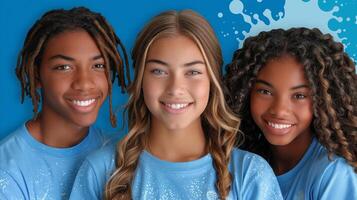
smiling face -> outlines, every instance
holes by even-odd
[[[66,124],[73,125],[79,127],[87,127],[95,122],[99,109],[106,97],[108,92],[108,84],[105,72],[104,60],[95,42],[87,32],[82,30],[69,31],[58,34],[49,40],[43,53],[40,66],[40,79],[38,84],[42,91],[43,100],[42,105],[41,117],[47,118],[57,122],[66,122]]]
[[[255,122],[259,127],[270,144],[280,146],[290,145],[300,139],[311,137],[311,133],[310,126],[312,122],[313,115],[311,91],[309,88],[308,83],[305,77],[303,66],[290,56],[284,56],[279,58],[270,60],[259,72],[255,83],[252,89],[250,99],[250,104],[251,114]]]
[[[155,40],[149,48],[146,60],[142,86],[145,103],[151,114],[151,122],[152,126],[158,126],[166,130],[175,131],[184,129],[189,131],[191,127],[201,126],[200,117],[207,105],[209,97],[210,85],[210,81],[205,62],[198,46],[190,38],[180,35],[164,37]]]

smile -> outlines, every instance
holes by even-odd
[[[89,106],[95,102],[97,100],[95,99],[90,99],[86,100],[72,100],[72,103],[76,105],[77,106],[85,107]]]
[[[190,104],[188,103],[183,103],[179,104],[166,104],[164,105],[172,109],[177,110],[185,108]]]
[[[268,120],[268,125],[273,128],[278,129],[284,129],[292,127],[293,124],[284,124],[269,122]]]

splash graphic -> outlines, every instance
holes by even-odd
[[[357,0],[352,0],[348,1],[344,0],[319,0],[318,2],[319,8],[324,11],[332,11],[333,18],[329,19],[328,26],[331,30],[336,31],[339,37],[346,48],[346,50],[353,59],[357,62],[357,39],[356,35],[357,31]],[[333,9],[337,7],[339,9]],[[311,0],[307,1],[308,2]]]
[[[351,34],[357,33],[357,6],[357,0],[348,1],[338,0],[265,0],[232,0],[229,4],[229,10],[231,15],[235,15],[230,19],[235,19],[231,23],[224,20],[224,30],[221,30],[221,34],[228,40],[235,40],[240,46],[242,41],[249,36],[258,34],[259,32],[279,28],[301,27],[318,28],[325,33],[330,33],[338,41],[343,42],[349,55],[357,61],[357,38]]]
[[[250,32],[253,27],[262,23],[266,26],[270,25],[272,21],[276,21],[283,18],[285,14],[284,8],[285,0],[232,0],[229,5],[229,12],[235,16],[231,17],[235,20],[230,23],[225,21],[223,21],[227,26],[231,25],[230,30],[221,31],[223,37],[233,36],[238,43],[245,39],[246,35]]]

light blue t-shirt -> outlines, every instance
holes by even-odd
[[[215,187],[216,177],[216,173],[212,164],[213,161],[211,155],[209,154],[197,160],[186,162],[170,162],[161,160],[155,157],[146,151],[143,151],[140,155],[132,186],[132,195],[133,199],[158,200],[162,199],[183,200],[191,199],[196,200],[214,200],[218,199],[218,194]],[[228,199],[265,200],[278,200],[282,198],[278,183],[272,170],[264,159],[254,154],[244,151],[235,148],[233,151],[229,168],[233,176],[233,181],[230,194]],[[91,155],[85,160],[78,173],[71,194],[70,199],[74,200],[81,199],[102,199],[106,182],[108,181],[114,169],[115,146],[108,146]]]
[[[53,148],[39,142],[30,135],[25,125],[22,126],[6,138],[0,142],[0,200],[8,200],[53,200],[68,199],[77,172],[83,161],[88,154],[99,148],[109,141],[110,137],[91,127],[86,137],[78,144],[70,148]]]
[[[306,153],[296,166],[288,172],[277,177],[285,200],[301,200],[305,199],[314,200],[357,200],[357,174],[353,172],[353,168],[341,157],[335,155],[332,160],[329,160],[327,150],[314,138]]]

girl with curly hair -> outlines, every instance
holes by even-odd
[[[98,199],[169,199],[282,199],[278,184],[272,170],[264,159],[254,154],[234,148],[240,135],[238,131],[240,120],[234,116],[226,104],[221,85],[221,72],[222,58],[220,46],[212,28],[206,20],[195,12],[188,10],[178,12],[172,11],[164,12],[152,19],[139,34],[134,47],[132,55],[135,73],[135,78],[129,89],[129,101],[126,108],[129,120],[129,133],[117,144],[117,148],[110,146],[87,158],[81,168],[72,191],[71,198]]]
[[[261,33],[254,37],[247,38],[242,48],[234,53],[233,61],[226,67],[227,73],[223,79],[229,91],[228,103],[233,110],[241,119],[241,130],[245,135],[245,139],[241,147],[262,156],[269,162],[277,176],[283,195],[284,199],[357,199],[357,87],[355,65],[345,52],[341,43],[334,41],[331,35],[321,33],[318,29],[292,28],[288,30],[277,29]]]

